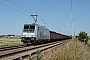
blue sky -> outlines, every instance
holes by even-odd
[[[90,34],[90,27],[89,29],[90,23],[90,0],[72,0],[72,5],[73,15],[73,19],[72,17],[71,4],[70,0],[0,0],[0,35],[7,34],[12,34],[21,35],[22,32],[22,28],[25,23],[30,23],[31,25],[34,21],[32,17],[29,15],[33,14],[37,14],[38,15],[38,19],[37,24],[44,25],[48,28],[53,31],[59,32],[64,34],[71,35],[72,33],[71,23],[74,18],[74,25],[75,33],[77,36],[80,31],[84,31],[88,33],[89,36]],[[42,23],[44,23],[45,21],[45,24]],[[25,14],[27,15],[24,15]],[[44,19],[44,22],[43,21]]]

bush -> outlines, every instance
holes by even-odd
[[[79,34],[78,40],[85,43],[86,45],[88,41],[88,37],[86,32],[82,32],[82,30]]]

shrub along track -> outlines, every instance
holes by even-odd
[[[64,41],[59,41],[45,44],[39,45],[34,45],[23,47],[16,48],[12,49],[14,48],[3,50],[5,51],[1,50],[3,51],[0,51],[0,60],[19,60],[25,58],[23,57],[28,57],[29,55],[33,56],[31,55],[35,55],[37,50],[39,49],[41,52],[56,46],[63,44],[69,40],[62,40]]]

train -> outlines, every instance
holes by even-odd
[[[34,43],[47,42],[60,40],[71,39],[71,36],[69,36],[58,33],[55,32],[50,30],[44,26],[42,26],[38,24],[34,24],[36,23],[32,24],[24,24],[22,31],[22,33],[21,42],[22,42],[26,45]]]

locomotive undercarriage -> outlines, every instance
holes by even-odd
[[[34,43],[36,42],[36,38],[32,37],[22,37],[21,42],[29,44]]]
[[[42,39],[36,40],[36,38],[34,37],[29,38],[31,37],[22,37],[21,39],[21,43],[22,41],[25,45],[32,44],[40,44],[41,43],[50,42],[50,40],[48,39]]]

